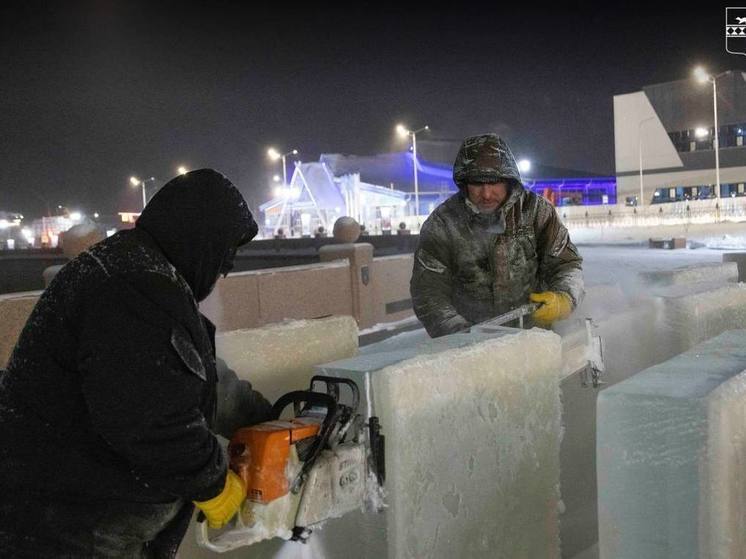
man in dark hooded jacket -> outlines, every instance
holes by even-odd
[[[415,312],[433,338],[467,329],[472,325],[509,311],[530,301],[542,304],[529,322],[547,326],[559,319],[566,318],[580,302],[583,295],[582,260],[552,205],[542,197],[524,189],[514,157],[505,141],[494,134],[466,138],[455,160],[453,177],[460,191],[435,209],[423,225],[415,255],[411,291]]]
[[[237,248],[255,237],[258,228],[240,192],[222,174],[206,169],[183,174],[165,185],[146,206],[134,229],[123,231],[91,247],[64,267],[41,297],[22,332],[0,384],[0,555],[16,557],[170,557],[175,555],[196,503],[212,526],[220,526],[234,514],[246,494],[240,479],[228,469],[225,455],[211,428],[216,419],[217,381],[213,325],[198,311],[198,302],[208,296],[220,275],[231,270]],[[257,420],[268,411],[268,403],[248,387],[235,385],[246,405],[256,406]]]

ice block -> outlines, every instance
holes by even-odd
[[[351,316],[334,316],[320,319],[291,320],[258,328],[237,330],[217,334],[216,339],[216,353],[243,379],[249,380],[260,392],[272,402],[287,392],[306,389],[313,373],[313,367],[323,363],[353,356],[358,352],[357,322]]]
[[[603,559],[633,559],[746,558],[746,361],[746,330],[731,330],[700,344],[686,352],[642,372],[601,392],[598,399],[597,424],[597,445],[600,551]]]
[[[721,263],[712,263],[689,265],[673,269],[640,272],[641,279],[646,283],[650,285],[666,286],[709,281],[730,282],[738,282],[738,267],[736,262],[723,262]]]
[[[387,508],[384,515],[387,558],[503,557],[508,558],[559,557],[558,519],[560,418],[559,377],[561,366],[561,340],[556,334],[538,329],[523,331],[506,328],[496,333],[461,334],[425,341],[414,347],[390,339],[357,358],[320,367],[325,373],[352,377],[368,388],[371,413],[379,416],[386,440]]]
[[[661,307],[660,323],[657,328],[657,336],[661,343],[671,344],[675,354],[689,349],[695,345],[728,330],[746,326],[746,283],[733,283],[720,285],[709,283],[701,283],[687,286],[675,286],[658,293],[658,303]]]

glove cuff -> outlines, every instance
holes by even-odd
[[[226,476],[224,487],[220,494],[213,498],[205,501],[194,501],[194,505],[204,512],[208,517],[212,514],[219,512],[223,509],[238,497],[242,500],[245,496],[246,490],[244,482],[239,476],[229,469]]]

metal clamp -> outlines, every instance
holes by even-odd
[[[599,336],[594,336],[593,328],[596,327],[591,318],[585,318],[586,340],[586,345],[588,349],[587,357],[588,359],[587,364],[581,373],[580,377],[582,386],[592,386],[596,388],[605,383],[599,379],[605,372],[605,365],[603,353],[603,339]]]

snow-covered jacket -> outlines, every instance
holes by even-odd
[[[415,312],[431,336],[435,337],[455,332],[503,313],[528,302],[528,293],[547,290],[568,293],[575,307],[583,298],[582,261],[555,209],[546,199],[524,189],[513,155],[505,142],[492,134],[465,139],[454,165],[454,180],[461,190],[436,208],[423,224],[415,256],[410,288]],[[510,193],[504,204],[492,214],[482,214],[467,200],[466,187],[468,183],[493,182],[503,180],[509,183]]]

